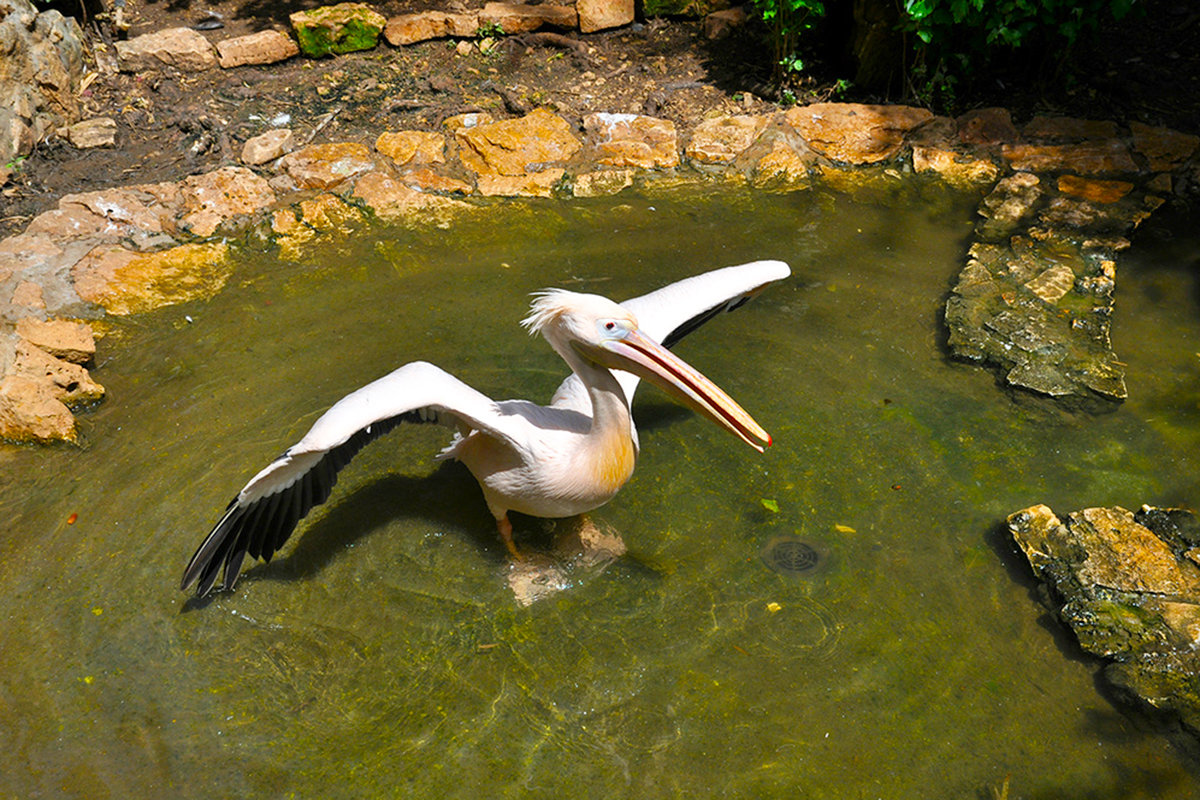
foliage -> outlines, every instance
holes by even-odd
[[[789,78],[803,71],[804,63],[799,54],[798,49],[801,36],[811,30],[816,22],[826,14],[823,0],[752,0],[754,6],[766,27],[773,57],[773,83],[782,90]]]
[[[922,100],[933,107],[953,108],[955,89],[978,75],[999,67],[1020,64],[1042,68],[1044,74],[1057,74],[1080,38],[1098,28],[1107,15],[1118,21],[1133,9],[1138,0],[901,0],[903,14],[900,25],[903,32],[912,35],[907,56],[906,71],[911,90]]]

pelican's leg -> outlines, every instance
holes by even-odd
[[[513,558],[517,560],[523,560],[523,557],[516,547],[512,537],[513,529],[512,525],[508,518],[506,512],[497,518],[497,525],[500,536],[508,551]]]

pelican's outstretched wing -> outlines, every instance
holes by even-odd
[[[288,538],[298,522],[315,506],[327,499],[337,479],[337,473],[365,445],[403,422],[437,422],[457,426],[461,432],[475,428],[520,445],[522,417],[505,413],[494,401],[430,363],[412,362],[346,396],[321,416],[303,438],[250,480],[236,496],[187,565],[181,583],[182,591],[197,582],[197,595],[203,597],[212,590],[219,572],[224,568],[223,588],[233,588],[245,555],[268,560]]]
[[[791,273],[789,266],[782,261],[762,260],[715,270],[675,282],[650,293],[620,303],[636,316],[640,330],[668,348],[715,316],[738,308],[770,284],[788,277]],[[586,393],[577,376],[571,375],[557,388],[552,405],[563,407],[587,406]],[[613,371],[630,404],[640,379],[634,374],[623,371]]]

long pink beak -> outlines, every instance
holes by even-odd
[[[691,408],[737,436],[760,452],[773,443],[770,435],[736,402],[705,376],[667,349],[635,329],[622,338],[607,341],[596,347],[588,347],[585,355],[605,367],[627,371],[652,382],[665,391],[675,396]]]

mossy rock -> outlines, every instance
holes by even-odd
[[[387,20],[367,5],[360,3],[343,3],[332,6],[324,6],[308,11],[293,13],[290,17],[301,50],[304,55],[314,58],[374,48]]]

